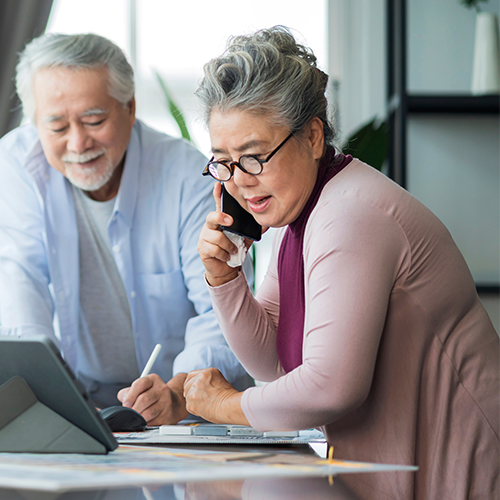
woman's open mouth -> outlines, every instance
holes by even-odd
[[[262,212],[267,209],[270,203],[272,198],[271,196],[266,196],[268,197],[255,197],[248,199],[246,199],[248,206],[252,212],[258,213]]]

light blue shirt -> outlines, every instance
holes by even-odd
[[[211,192],[214,184],[200,175],[207,159],[188,143],[153,130],[137,120],[133,128],[119,190],[107,229],[115,261],[126,291],[131,313],[138,366],[143,368],[157,342],[163,347],[153,369],[166,381],[178,373],[213,366],[219,369],[229,381],[235,381],[245,373],[226,343],[218,326],[204,279],[204,270],[197,251],[198,237],[208,212],[215,208]],[[18,128],[0,140],[0,334],[26,336],[32,334],[46,334],[57,342],[70,366],[78,373],[79,281],[78,233],[72,193],[67,179],[47,163],[35,128],[29,125]],[[109,352],[109,362],[113,363],[113,353]]]

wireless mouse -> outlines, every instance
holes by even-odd
[[[146,427],[147,423],[143,416],[131,408],[120,406],[112,406],[99,410],[100,416],[108,425],[112,432],[122,432],[143,431]]]

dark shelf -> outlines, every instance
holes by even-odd
[[[500,113],[500,95],[484,95],[480,96],[466,95],[443,95],[409,94],[407,98],[408,111],[414,113],[442,113],[465,114],[490,114],[495,115]]]
[[[479,95],[452,93],[411,92],[408,88],[407,81],[408,52],[407,47],[408,36],[407,23],[409,14],[407,7],[408,0],[386,0],[387,27],[387,98],[389,137],[388,176],[405,188],[407,183],[407,134],[408,122],[415,114],[464,116],[479,115],[485,118],[500,116],[500,94]],[[475,284],[478,294],[496,296],[500,295],[500,285],[496,282],[486,282]]]
[[[499,285],[487,284],[476,284],[476,289],[479,294],[484,294],[499,295],[500,293],[500,287]]]

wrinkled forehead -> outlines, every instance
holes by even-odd
[[[260,149],[265,150],[270,144],[274,144],[276,137],[280,137],[283,133],[282,129],[286,129],[285,125],[276,125],[276,122],[271,115],[262,113],[258,114],[247,110],[239,109],[235,109],[228,111],[223,111],[215,109],[211,112],[209,124],[209,132],[211,143],[211,151],[216,156],[222,154],[230,154],[231,156],[235,153],[242,154],[249,152],[259,152]]]
[[[32,75],[33,83],[34,85],[41,81],[48,81],[52,82],[65,81],[71,81],[72,84],[77,84],[80,82],[84,84],[90,81],[107,85],[109,84],[109,69],[104,65],[98,65],[91,67],[70,66],[56,65],[50,65],[36,69]]]
[[[211,109],[208,119],[208,127],[210,128],[213,123],[223,120],[233,120],[237,117],[241,117],[246,120],[251,120],[255,122],[267,123],[275,125],[285,124],[284,119],[268,107],[262,107],[258,108],[252,107],[245,107],[243,104],[238,106],[216,106]]]
[[[33,91],[36,116],[46,121],[53,121],[58,117],[69,112],[76,113],[83,116],[87,115],[102,114],[107,110],[114,100],[109,94],[108,87],[108,74],[105,68],[92,69],[80,68],[50,67],[39,70],[33,77]]]

